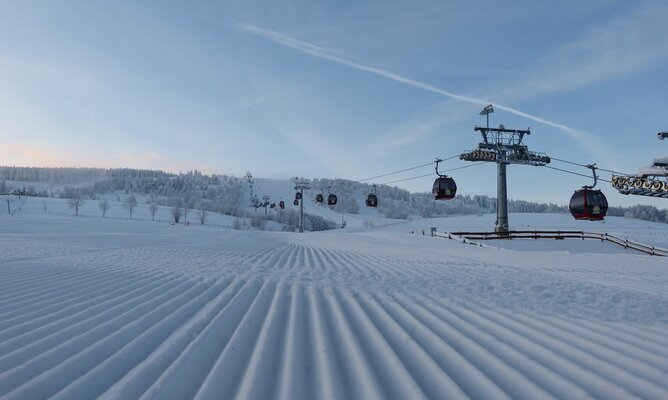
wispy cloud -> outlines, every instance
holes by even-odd
[[[4,165],[51,167],[86,167],[109,168],[127,167],[165,170],[170,172],[187,171],[195,168],[208,173],[216,173],[219,166],[206,164],[202,162],[194,163],[190,160],[180,160],[169,157],[155,150],[151,149],[137,152],[133,151],[87,151],[85,156],[80,149],[63,150],[45,146],[38,146],[17,142],[9,142],[0,147],[0,158]]]
[[[570,91],[627,74],[640,71],[668,60],[668,47],[663,44],[668,35],[668,26],[665,22],[668,18],[668,5],[664,2],[644,4],[634,11],[592,27],[575,40],[563,46],[519,73],[516,81],[510,84],[508,88],[499,92],[499,97],[521,100],[543,96],[554,93]]]
[[[307,121],[300,117],[294,117],[290,113],[286,113],[281,121],[277,122],[275,127],[278,133],[286,140],[302,152],[305,157],[310,157],[318,164],[328,169],[328,170],[344,176],[353,176],[357,173],[359,166],[359,159],[354,156],[350,150],[342,147],[340,142],[331,138],[327,135],[319,134],[321,130],[310,125]],[[305,162],[301,158],[297,163]]]
[[[67,163],[66,158],[58,153],[39,147],[22,143],[4,143],[0,148],[0,157],[5,165],[25,165],[47,167],[52,167],[63,166]]]
[[[383,69],[356,62],[340,56],[333,51],[289,36],[279,32],[242,23],[237,23],[233,25],[239,30],[266,39],[283,46],[289,47],[311,56],[327,60],[411,86],[456,100],[482,106],[492,103],[489,99],[477,98],[459,94],[442,89],[429,84],[405,77]],[[557,129],[565,133],[575,140],[580,142],[593,152],[598,152],[595,138],[590,134],[544,118],[518,110],[512,107],[494,102],[494,106],[498,109]]]
[[[252,99],[245,100],[238,102],[238,105],[245,107],[251,107],[268,102],[280,99],[289,96],[285,94],[279,94],[275,95],[262,96]]]
[[[448,124],[461,121],[469,116],[474,112],[477,112],[471,104],[453,101],[450,98],[436,104],[421,112],[413,118],[390,128],[384,133],[374,138],[372,145],[374,153],[388,153],[428,139],[433,135],[447,127]]]

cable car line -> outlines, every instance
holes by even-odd
[[[473,164],[464,166],[453,168],[447,170],[441,171],[444,172],[449,172],[462,169],[473,167],[479,165],[485,164],[487,162],[481,162]]]
[[[426,174],[397,180],[383,183],[380,185],[387,185],[400,182],[416,179],[435,175],[432,173],[428,174]],[[472,167],[483,164],[486,162],[481,162],[473,164],[464,166],[450,169],[442,171],[443,172],[449,172]]]
[[[400,182],[416,179],[435,175],[432,173],[428,173],[430,174],[426,174],[398,180],[394,181],[387,182],[385,183],[381,183],[381,185],[387,185]]]
[[[596,168],[602,171],[607,172],[608,172],[612,174],[625,175],[631,175],[631,174],[619,172],[618,171],[610,170],[602,168],[598,168],[598,167]]]
[[[563,169],[555,167],[545,165],[543,167],[563,172],[575,175],[581,176],[587,178],[591,178],[591,176]],[[600,181],[605,181],[603,182],[611,183],[611,181],[603,178],[598,177],[597,179]]]
[[[574,165],[586,168],[588,168],[587,164],[582,164],[553,157],[551,157],[551,159],[557,161]],[[597,167],[598,170],[615,174],[622,175],[631,175],[629,174],[617,171],[605,169],[603,168]]]
[[[358,180],[358,182],[363,182],[375,179],[392,175],[416,169],[421,168],[432,165],[434,163],[433,161],[429,163],[417,166],[393,172],[380,175],[364,179]]]
[[[432,161],[432,162],[425,164],[400,170],[398,171],[388,173],[372,177],[364,179],[358,180],[358,182],[363,182],[379,178],[388,176],[393,175],[404,172],[421,168],[433,165],[435,161]],[[459,157],[459,154],[443,159],[442,161],[447,161]]]

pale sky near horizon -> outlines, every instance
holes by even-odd
[[[248,170],[264,178],[319,177],[362,179],[423,164],[475,148],[481,137],[472,128],[485,122],[478,112],[489,102],[497,107],[490,124],[533,131],[526,141],[529,148],[554,157],[630,173],[668,154],[668,141],[658,142],[656,133],[668,128],[668,1],[429,1],[277,1],[234,2],[138,1],[0,1],[0,165],[130,167],[182,171],[197,169],[205,172],[241,176]],[[509,198],[566,204],[573,191],[591,180],[537,167],[509,166]],[[496,165],[487,164],[451,172],[462,194],[496,194]],[[613,206],[640,203],[668,207],[668,200],[621,196],[606,183],[599,184]],[[395,183],[411,191],[429,191],[433,176]],[[430,166],[374,180],[383,183],[430,173]],[[588,170],[553,161],[553,166],[587,174]],[[469,165],[465,161],[451,160],[442,169]]]

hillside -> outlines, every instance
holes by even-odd
[[[58,198],[77,198],[94,203],[104,199],[117,203],[117,209],[131,195],[137,198],[141,206],[151,204],[167,209],[178,207],[228,215],[240,218],[249,225],[254,217],[256,227],[267,223],[263,215],[288,229],[295,228],[294,190],[292,181],[256,178],[249,176],[242,178],[220,175],[206,175],[197,171],[175,174],[159,171],[127,169],[92,169],[0,167],[0,194],[21,191],[30,196]],[[370,184],[340,179],[309,179],[311,190],[306,192],[306,211],[309,215],[308,229],[330,229],[347,221],[368,225],[378,218],[401,219],[429,218],[457,215],[481,215],[496,212],[496,199],[485,196],[459,195],[450,201],[435,201],[430,192],[412,193],[399,188],[380,185],[376,192],[380,200],[377,209],[365,207],[366,196],[374,190]],[[648,206],[610,207],[608,215],[664,222],[668,220],[667,211]],[[513,213],[568,213],[567,207],[555,204],[543,204],[517,200],[509,200],[509,210]],[[338,203],[332,207],[326,207],[314,201],[318,193],[338,195]],[[266,201],[268,206],[284,202],[287,210],[283,211],[276,207],[267,212],[257,206]],[[13,196],[5,196],[5,202],[19,202]]]
[[[208,224],[175,225],[150,220],[140,209],[131,221],[119,207],[103,219],[90,201],[75,218],[63,199],[26,198],[19,213],[0,216],[0,391],[0,397],[8,399],[41,398],[251,398],[258,399],[365,398],[640,398],[655,399],[668,397],[666,351],[668,332],[668,270],[663,260],[592,241],[529,241],[515,249],[507,241],[481,248],[420,234],[418,230],[435,225],[440,231],[488,227],[493,215],[404,220],[386,219],[366,209],[359,218],[374,218],[375,228],[351,222],[345,230],[300,234],[230,229],[234,217],[219,215]],[[668,241],[666,225],[612,217],[595,227],[664,244]],[[511,214],[511,220],[524,227],[579,229],[584,225],[560,214]],[[310,206],[314,213],[332,213],[325,207]],[[40,207],[45,200],[48,204],[46,216]]]

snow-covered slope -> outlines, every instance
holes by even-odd
[[[49,204],[46,216],[37,199],[15,216],[0,215],[0,397],[9,399],[60,398],[250,399],[377,398],[415,399],[424,398],[538,398],[668,398],[668,263],[665,259],[631,253],[611,254],[605,248],[500,250],[492,247],[480,248],[416,233],[424,226],[437,226],[440,231],[491,227],[492,216],[417,220],[405,223],[378,219],[376,228],[302,234],[235,230],[218,225],[173,225],[141,219],[128,220],[120,213],[110,218],[71,216],[71,209],[57,214],[58,203]],[[663,226],[619,218],[598,226],[666,242],[667,233]],[[568,223],[567,216],[511,215],[511,222],[533,228],[588,228]]]

